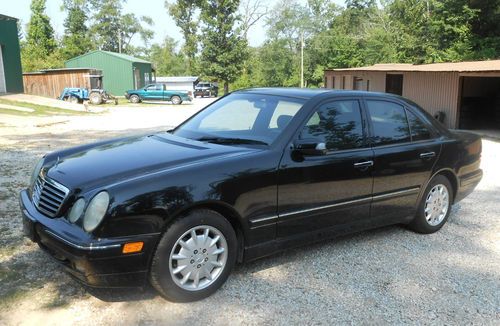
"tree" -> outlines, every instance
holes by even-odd
[[[62,41],[62,47],[61,49],[62,55],[66,60],[88,52],[93,47],[89,35],[89,31],[87,25],[89,9],[86,0],[64,0],[63,5],[63,9],[67,12],[67,16],[64,22],[65,32]]]
[[[243,67],[243,63],[247,56],[247,42],[238,32],[235,25],[239,20],[236,14],[239,4],[239,0],[207,0],[202,7],[201,17],[204,24],[202,36],[203,47],[202,52],[202,64],[206,75],[216,79],[224,83],[224,92],[227,93],[229,89],[229,83],[235,81],[241,72]]]
[[[186,75],[188,67],[186,65],[183,55],[176,51],[177,43],[174,39],[170,37],[166,37],[162,44],[153,44],[150,49],[148,56],[150,62],[152,62],[156,69],[156,74],[160,76],[179,76]]]
[[[251,27],[255,25],[257,22],[267,15],[268,9],[266,5],[260,0],[244,0],[240,2],[241,20],[241,28],[243,37],[246,39],[249,31]]]
[[[50,18],[45,14],[46,4],[46,0],[32,0],[30,8],[32,13],[27,28],[27,32],[26,41],[21,43],[22,65],[24,71],[32,71],[47,68],[52,68],[59,65],[61,61],[59,55],[56,51],[57,45],[54,35],[54,31],[50,23]]]
[[[198,51],[198,39],[197,35],[198,25],[198,19],[197,14],[201,5],[201,0],[179,0],[175,3],[170,3],[165,0],[165,5],[170,15],[174,20],[177,26],[181,29],[184,40],[183,51],[186,55],[188,68],[186,73],[193,74],[196,59],[196,55]]]
[[[122,14],[122,4],[123,0],[92,0],[90,3],[95,12],[94,17],[94,21],[90,29],[91,34],[94,47],[103,50],[115,52],[121,52],[130,53],[134,52],[134,48],[130,46],[134,36],[139,35],[146,45],[152,37],[154,32],[147,27],[153,25],[153,21],[150,17],[144,16],[138,17],[131,13],[127,14]]]
[[[403,0],[394,0],[387,9],[395,27],[398,31],[398,42],[395,43],[400,62],[426,63],[463,60],[471,57],[471,23],[477,13],[467,5],[468,0]]]

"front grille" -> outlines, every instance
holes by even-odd
[[[32,193],[32,199],[35,206],[40,212],[50,217],[54,217],[57,216],[64,201],[69,192],[69,189],[55,181],[41,175],[40,175],[33,186]]]

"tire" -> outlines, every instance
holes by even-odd
[[[182,104],[182,100],[179,96],[175,95],[171,97],[171,100],[172,104],[177,105],[178,105]]]
[[[90,94],[89,99],[91,103],[91,104],[96,105],[100,105],[102,102],[103,101],[102,96],[101,94],[97,92],[94,92]]]
[[[236,261],[238,249],[236,234],[231,224],[220,214],[212,210],[203,209],[193,211],[186,216],[175,220],[167,229],[160,240],[153,258],[150,273],[150,281],[153,287],[164,297],[168,300],[176,302],[189,302],[203,299],[217,291],[227,279]],[[193,241],[192,229],[195,229],[196,239],[201,242],[197,244]],[[201,241],[206,234],[212,239],[208,241]],[[204,273],[196,284],[196,276]],[[212,279],[207,277],[207,271]],[[179,244],[182,239],[184,245]],[[183,259],[174,257],[188,257]],[[214,242],[218,235],[218,241]]]
[[[78,98],[74,96],[70,96],[68,100],[70,103],[77,104],[79,103],[79,99]]]
[[[436,232],[441,229],[446,222],[450,214],[453,200],[453,189],[449,180],[444,175],[436,175],[429,183],[422,197],[418,207],[417,213],[413,221],[409,224],[409,228],[416,232],[424,234],[428,234]],[[445,198],[447,198],[447,203],[445,203]],[[428,214],[426,214],[426,209],[428,210]],[[445,196],[442,194],[448,194]]]
[[[136,104],[141,102],[141,100],[139,96],[135,94],[134,94],[130,96],[129,99],[130,102]]]

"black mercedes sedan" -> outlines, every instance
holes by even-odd
[[[46,155],[36,164],[29,188],[21,192],[20,199],[25,234],[64,266],[71,275],[86,284],[99,287],[120,287],[143,286],[148,280],[166,299],[183,302],[201,299],[213,293],[226,281],[235,263],[249,261],[288,248],[353,232],[394,224],[402,224],[419,233],[437,232],[448,219],[451,206],[472,192],[483,176],[480,167],[481,139],[474,134],[448,130],[414,103],[399,96],[369,92],[267,88],[258,88],[234,92],[219,99],[174,129],[143,136],[109,140],[54,152]]]

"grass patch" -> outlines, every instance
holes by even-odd
[[[14,288],[6,291],[6,293],[0,297],[0,308],[8,308],[15,304],[16,302],[22,298],[27,295],[27,291],[18,288]]]
[[[69,301],[65,298],[61,296],[56,296],[49,302],[44,304],[42,307],[42,308],[50,310],[50,309],[61,308],[69,305]]]
[[[10,105],[19,107],[28,108],[34,110],[33,112],[28,112],[6,109],[0,108],[0,114],[5,114],[21,116],[44,116],[65,115],[63,116],[72,115],[82,115],[91,114],[93,113],[86,112],[76,111],[35,104],[24,102],[13,101],[0,98],[0,104]]]

